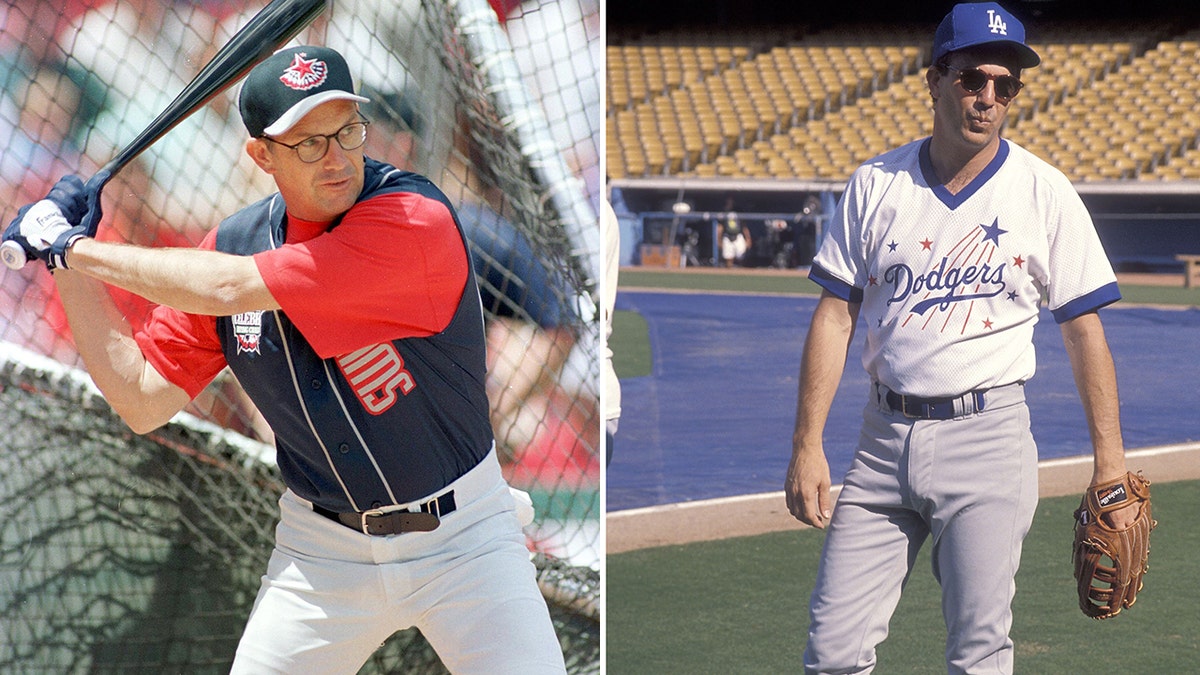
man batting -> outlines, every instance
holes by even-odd
[[[823,288],[804,347],[793,452],[785,484],[788,508],[797,519],[828,531],[810,604],[810,633],[803,660],[806,672],[869,673],[920,547],[931,538],[933,571],[941,586],[947,632],[946,661],[950,673],[1012,673],[1011,604],[1022,543],[1033,519],[1038,493],[1037,455],[1022,387],[1034,374],[1033,330],[1043,293],[1061,329],[1086,416],[1094,451],[1093,487],[1127,479],[1119,420],[1115,369],[1096,310],[1120,299],[1115,277],[1080,198],[1062,173],[1000,136],[1011,102],[1021,92],[1020,70],[1040,64],[1020,22],[996,3],[957,4],[937,28],[926,81],[933,108],[933,135],[867,161],[851,176],[809,275]],[[835,509],[830,502],[830,474],[822,444],[822,432],[858,321],[867,325],[863,363],[872,380],[860,441]],[[1114,529],[1127,529],[1142,511],[1131,497],[1103,514]]]
[[[417,625],[452,673],[564,673],[564,661],[523,540],[518,503],[501,476],[489,423],[482,311],[467,247],[453,207],[427,178],[363,157],[367,129],[345,60],[332,49],[310,46],[279,51],[249,72],[239,98],[241,115],[250,136],[245,150],[276,183],[279,192],[228,217],[195,249],[154,249],[99,242],[84,227],[88,192],[75,176],[61,180],[46,199],[24,210],[3,235],[51,268],[80,352],[97,387],[132,429],[142,434],[166,422],[228,364],[273,429],[285,484],[274,551],[234,661],[234,673],[354,673],[392,632]],[[144,328],[133,331],[112,303],[102,284],[119,286],[160,304]]]

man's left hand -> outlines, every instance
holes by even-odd
[[[1134,605],[1148,567],[1149,537],[1157,523],[1152,517],[1149,486],[1150,482],[1140,473],[1127,473],[1119,478],[1090,486],[1075,513],[1075,528],[1072,557],[1080,607],[1085,615],[1098,619],[1109,618]]]

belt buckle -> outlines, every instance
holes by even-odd
[[[364,534],[371,535],[369,519],[374,518],[380,518],[395,513],[411,514],[405,531],[431,531],[439,526],[441,515],[440,497],[418,505],[414,511],[411,506],[399,505],[390,505],[361,512],[360,529]]]
[[[905,417],[911,419],[923,419],[926,415],[909,412],[909,397],[900,393],[900,404],[901,402],[900,411]],[[923,406],[926,404],[920,404]]]
[[[371,517],[379,517],[383,516],[385,512],[381,509],[377,508],[362,512],[360,515],[360,529],[364,534],[369,535],[371,534],[368,529],[368,519]]]
[[[389,513],[397,511],[407,510],[398,505],[391,505],[386,507],[376,508],[361,512],[360,517],[360,529],[364,534],[371,535],[369,531],[368,517],[382,517]]]

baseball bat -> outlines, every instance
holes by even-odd
[[[98,207],[100,193],[110,178],[165,134],[243,77],[255,65],[288,42],[323,11],[327,0],[272,0],[230,39],[166,108],[133,140],[88,180],[89,210]],[[16,242],[7,241],[0,245],[0,257],[6,266],[14,270],[22,268],[26,262],[25,250]]]

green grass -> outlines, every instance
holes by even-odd
[[[610,673],[770,673],[799,671],[807,630],[807,607],[823,534],[810,530],[636,551],[606,557],[606,665]],[[1085,618],[1077,607],[1070,563],[1071,512],[1079,500],[1073,497],[1043,501],[1026,544],[1014,607],[1017,672],[1060,674],[1092,672],[1157,673],[1195,672],[1200,653],[1200,613],[1191,601],[1195,580],[1200,577],[1200,530],[1191,523],[1200,509],[1200,483],[1154,484],[1155,513],[1161,524],[1154,534],[1150,576],[1137,606],[1112,620],[1098,622]],[[945,673],[942,655],[945,636],[938,592],[925,552],[922,556],[892,623],[890,638],[879,647],[880,673]],[[734,272],[671,272],[622,269],[621,288],[661,288],[702,291],[816,294],[819,287],[799,275],[741,274]],[[650,374],[653,365],[645,320],[634,312],[616,312],[612,341],[615,368],[622,378]],[[1200,289],[1122,285],[1126,303],[1200,306]]]
[[[807,630],[807,607],[823,537],[820,531],[808,530],[642,550],[606,556],[606,665],[609,673],[778,673],[799,671]],[[1160,524],[1152,535],[1151,569],[1136,607],[1102,623],[1086,618],[1078,609],[1070,563],[1071,515],[1077,496],[1043,500],[1025,545],[1014,608],[1017,672],[1059,674],[1102,672],[1147,674],[1195,672],[1200,653],[1200,615],[1193,600],[1195,580],[1200,577],[1200,529],[1193,524],[1200,507],[1200,481],[1154,484],[1154,512]],[[945,673],[942,652],[945,637],[938,588],[931,575],[926,545],[891,625],[891,635],[879,648],[879,673]]]
[[[1122,284],[1120,288],[1123,298],[1121,303],[1144,304],[1154,304],[1188,306],[1200,306],[1200,288],[1167,287],[1126,284]]]
[[[652,371],[652,355],[648,335],[647,321],[639,313],[628,311],[615,311],[613,315],[613,329],[611,344],[614,350],[613,365],[620,379],[649,375]]]
[[[699,291],[732,291],[816,295],[820,293],[820,287],[799,272],[758,274],[710,269],[706,272],[697,272],[654,270],[634,268],[622,268],[618,278],[619,288],[657,288]]]

